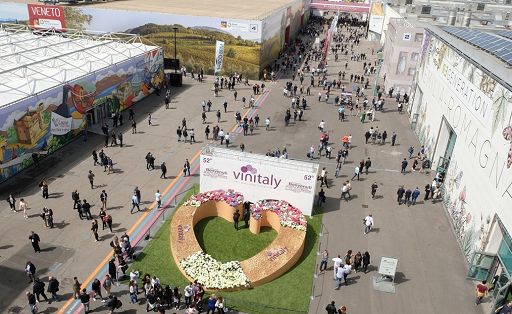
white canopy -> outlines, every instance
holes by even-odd
[[[24,25],[12,24],[0,24],[0,108],[86,75],[148,52],[158,47],[143,44],[140,37],[136,35],[112,33],[85,32],[76,30],[67,30],[63,33],[52,30],[34,30]]]

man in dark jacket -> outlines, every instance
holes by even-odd
[[[33,293],[35,294],[37,302],[40,302],[40,294],[48,303],[52,303],[51,302],[47,297],[44,292],[45,284],[38,278],[37,277],[34,281],[33,286]]]
[[[402,200],[405,192],[405,190],[403,186],[402,187],[401,185],[397,191],[397,201],[400,206],[402,204]]]
[[[90,307],[89,300],[90,302],[90,297],[85,288],[83,288],[81,293],[79,297],[82,304],[84,308],[84,312],[87,313],[90,311]]]
[[[30,240],[34,250],[34,252],[39,253],[41,252],[39,244],[40,240],[40,237],[33,231],[31,231],[31,233],[29,236],[29,240]]]
[[[49,277],[47,292],[49,292],[54,300],[59,301],[60,301],[59,297],[58,297],[57,293],[59,290],[59,282],[56,278],[52,277]]]
[[[336,314],[338,313],[335,305],[335,301],[332,301],[331,303],[326,306],[326,308],[327,314]]]

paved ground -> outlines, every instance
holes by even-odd
[[[269,92],[257,98],[258,108],[246,113],[253,116],[257,111],[261,118],[270,117],[274,127],[270,132],[260,128],[251,136],[237,135],[233,142],[233,150],[243,141],[247,151],[261,153],[286,146],[291,158],[304,159],[309,145],[317,145],[319,138],[317,127],[320,120],[325,119],[336,152],[343,134],[354,134],[354,144],[340,178],[330,180],[321,249],[327,248],[332,255],[345,253],[349,249],[371,252],[373,265],[377,265],[381,255],[399,258],[396,295],[374,291],[371,283],[376,267],[368,274],[351,274],[349,286],[334,291],[331,271],[315,279],[314,299],[311,303],[310,313],[324,313],[325,305],[333,299],[338,305],[345,304],[352,313],[481,313],[472,303],[473,293],[472,283],[465,280],[466,267],[441,205],[421,202],[413,207],[397,206],[393,200],[398,184],[423,187],[431,178],[423,174],[415,173],[400,175],[397,170],[408,145],[419,145],[408,126],[406,117],[395,112],[394,102],[388,101],[386,113],[377,113],[376,121],[362,125],[356,118],[350,116],[348,122],[339,123],[333,103],[317,102],[318,89],[313,89],[303,121],[284,126],[284,112],[292,102],[281,93],[285,79],[269,84]],[[0,266],[4,278],[0,283],[0,307],[3,312],[27,313],[24,291],[29,288],[23,270],[26,260],[32,260],[38,268],[38,274],[44,279],[51,275],[61,279],[61,293],[70,296],[72,276],[78,276],[80,281],[104,277],[104,263],[111,253],[108,244],[113,235],[100,230],[101,242],[94,242],[89,221],[80,221],[72,208],[71,193],[75,188],[93,205],[93,215],[98,213],[100,191],[105,188],[109,194],[109,211],[113,217],[116,236],[129,231],[133,241],[141,240],[147,232],[145,226],[161,219],[162,211],[151,210],[154,191],[158,189],[165,195],[164,202],[170,211],[175,198],[193,182],[198,182],[198,176],[182,177],[181,170],[185,158],[191,159],[193,175],[198,171],[198,150],[209,141],[204,140],[200,100],[211,98],[215,109],[220,108],[224,98],[229,100],[228,114],[223,114],[221,126],[224,130],[234,130],[234,112],[242,110],[240,101],[234,102],[231,93],[222,90],[221,97],[213,98],[210,78],[202,84],[186,79],[184,87],[175,92],[171,110],[164,110],[161,98],[153,96],[135,106],[139,133],[133,135],[126,128],[124,148],[112,147],[104,149],[115,163],[116,174],[107,175],[99,166],[93,167],[90,154],[93,149],[100,149],[103,140],[98,136],[90,135],[87,142],[77,141],[43,162],[40,169],[31,169],[1,186],[1,197],[13,190],[17,198],[25,197],[30,207],[30,219],[23,219],[22,214],[10,212],[5,202],[0,211]],[[353,183],[352,201],[340,202],[339,198],[342,181],[351,178],[356,161],[368,156],[373,160],[372,172]],[[372,125],[398,134],[398,146],[364,144],[364,131]],[[187,125],[195,127],[198,143],[190,145],[176,142],[175,130],[183,117],[187,118]],[[165,160],[169,170],[170,179],[159,179],[160,171],[146,171],[144,157],[149,150],[155,155],[157,165]],[[75,301],[63,301],[49,305],[41,304],[40,309],[48,314],[65,308],[68,313],[80,310]],[[130,197],[135,186],[140,187],[146,211],[130,215]],[[50,230],[45,228],[38,214],[44,205],[54,209],[57,228]],[[31,229],[41,235],[43,252],[39,254],[32,253],[27,237]],[[50,200],[43,200],[36,185],[43,176],[50,179]],[[375,230],[364,237],[361,222],[368,212],[375,217]],[[125,292],[116,290],[123,299],[125,313],[142,310],[144,305],[130,306]],[[95,171],[97,187],[91,191],[86,176],[88,169]],[[335,160],[315,159],[327,168],[332,178]],[[373,201],[370,196],[370,186],[373,181],[379,182],[378,198]],[[348,73],[362,70],[362,63],[350,62]],[[239,98],[250,95],[251,87],[239,86]],[[330,73],[337,73],[343,61],[329,64]],[[148,126],[145,119],[148,112],[153,112],[153,126]],[[90,307],[97,312],[106,312],[97,301]],[[370,43],[363,43],[360,47],[370,54]],[[209,122],[216,120],[212,112],[208,117]]]

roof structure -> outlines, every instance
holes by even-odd
[[[144,44],[141,38],[135,35],[116,33],[85,32],[76,30],[67,30],[63,33],[52,30],[34,30],[27,26],[15,24],[0,24],[0,108],[19,101],[89,74],[153,50],[158,47]]]
[[[128,1],[87,1],[76,4],[69,4],[61,1],[57,5],[81,7],[85,6],[97,9],[108,9],[134,11],[154,12],[180,15],[218,17],[223,18],[260,20],[278,10],[291,5],[298,0],[267,0],[251,1],[229,0],[193,0],[189,1],[175,0],[130,0]],[[9,0],[10,2],[25,3],[42,3],[37,0]]]

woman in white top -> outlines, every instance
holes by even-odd
[[[28,219],[27,211],[28,207],[26,202],[25,202],[23,198],[21,200],[20,198],[19,210],[22,211],[23,211],[24,218]]]

